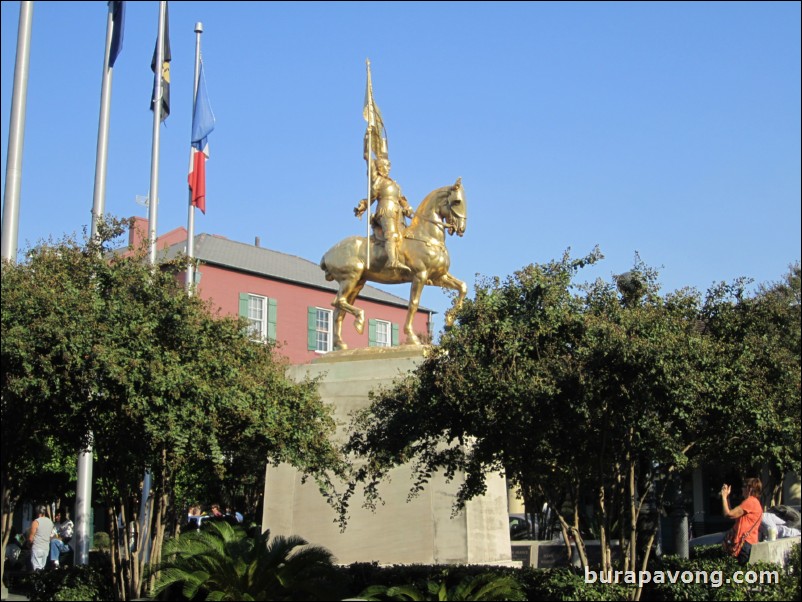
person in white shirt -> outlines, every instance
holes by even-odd
[[[69,518],[65,509],[59,508],[55,515],[55,524],[53,528],[50,544],[50,560],[54,568],[59,568],[59,560],[62,553],[71,551],[72,549],[69,544],[73,535],[74,524]]]

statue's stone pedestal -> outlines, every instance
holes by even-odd
[[[352,501],[347,529],[340,533],[334,511],[323,498],[312,479],[302,485],[299,472],[287,465],[267,468],[264,501],[263,528],[269,528],[272,535],[299,535],[311,543],[329,548],[341,564],[376,561],[382,564],[407,563],[437,563],[512,564],[507,511],[507,492],[505,480],[499,476],[488,477],[488,490],[485,495],[468,502],[465,509],[452,518],[452,510],[460,475],[448,484],[442,476],[435,475],[420,495],[407,502],[411,481],[411,469],[405,466],[392,470],[389,480],[380,485],[379,491],[385,503],[374,512],[361,507],[361,492]],[[375,348],[331,352],[310,365],[291,366],[287,374],[295,380],[323,375],[319,390],[323,401],[333,405],[339,426],[338,437],[344,437],[350,413],[369,405],[368,392],[382,386],[388,387],[396,378],[412,370],[423,359],[426,347],[403,346],[392,348]]]

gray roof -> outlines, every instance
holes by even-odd
[[[234,241],[218,236],[207,234],[200,234],[195,237],[194,248],[194,256],[201,262],[268,277],[273,279],[295,283],[336,293],[338,283],[325,280],[323,271],[318,264],[297,256],[291,255],[268,249]],[[408,307],[408,300],[366,284],[358,297],[396,306]],[[170,259],[186,252],[186,242],[182,241],[169,247],[166,252],[166,257]],[[436,313],[432,310],[421,306],[420,311]]]

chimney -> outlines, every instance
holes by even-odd
[[[146,218],[138,217],[134,217],[131,225],[129,229],[129,246],[136,250],[140,248],[143,244],[147,244],[148,238],[149,220]]]
[[[259,248],[260,246],[260,237],[258,236],[255,237],[255,241],[254,243],[255,247]]]

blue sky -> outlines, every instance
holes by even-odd
[[[599,246],[606,258],[578,279],[609,278],[632,267],[636,253],[659,272],[664,292],[691,285],[703,291],[716,282],[747,276],[759,282],[777,281],[800,256],[800,53],[800,2],[743,2],[681,3],[371,2],[208,2],[170,2],[172,110],[161,132],[158,234],[186,224],[195,22],[203,22],[202,48],[209,95],[217,121],[207,168],[207,213],[196,215],[196,229],[252,244],[258,235],[263,246],[316,261],[336,241],[366,229],[351,211],[366,190],[362,144],[366,57],[371,60],[375,98],[387,127],[394,176],[413,206],[434,189],[463,178],[469,209],[466,237],[448,239],[453,274],[473,286],[478,275],[506,277],[527,264],[559,258],[568,247],[578,257]],[[80,231],[90,224],[106,17],[106,2],[36,2],[34,7],[20,212],[19,245]],[[152,133],[150,62],[157,32],[158,2],[127,2],[123,50],[114,69],[106,210],[117,216],[148,215],[134,199],[149,192]],[[2,2],[2,175],[4,187],[19,2]],[[443,314],[450,300],[439,288],[426,287],[421,303]],[[406,298],[407,284],[386,288]]]

